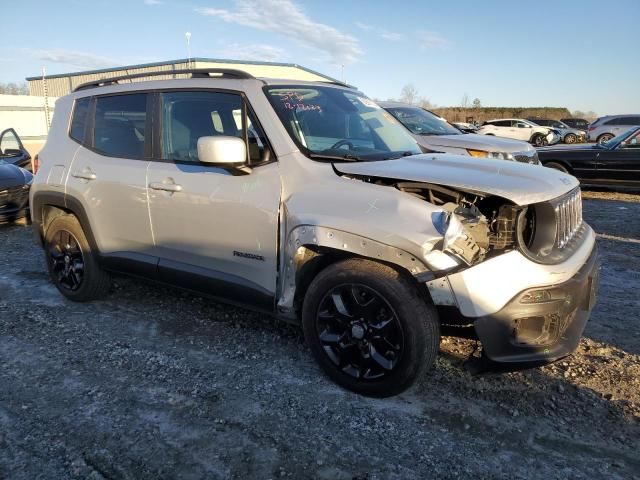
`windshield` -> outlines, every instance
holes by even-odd
[[[307,155],[313,158],[356,160],[378,160],[394,158],[421,153],[416,141],[394,120],[392,116],[368,98],[356,91],[320,86],[298,86],[265,87],[268,98],[289,134]]]
[[[443,119],[429,112],[417,107],[391,107],[386,109],[410,131],[415,134],[422,135],[453,135],[462,134],[462,132],[449,124]]]

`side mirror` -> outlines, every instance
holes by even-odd
[[[197,145],[197,149],[199,161],[203,163],[225,166],[240,166],[246,164],[246,146],[244,141],[238,137],[226,136],[207,136],[198,138]]]

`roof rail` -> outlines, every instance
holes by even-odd
[[[210,74],[214,74],[214,78],[254,79],[255,77],[248,73],[237,69],[213,68],[202,68],[198,69],[188,69],[172,70],[156,71],[133,74],[108,78],[104,78],[84,83],[76,87],[72,92],[109,85],[118,84],[124,81],[139,78],[158,76],[168,76],[180,74],[191,74],[191,78],[212,78]]]

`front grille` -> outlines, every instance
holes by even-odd
[[[559,248],[564,248],[575,236],[583,222],[582,215],[582,204],[580,188],[576,188],[556,201],[554,206],[556,222],[556,231],[555,246]]]
[[[531,152],[519,152],[513,154],[515,161],[523,163],[535,164],[539,164],[538,154],[536,150]]]

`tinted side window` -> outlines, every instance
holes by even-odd
[[[636,126],[640,125],[640,117],[631,117],[627,119],[627,125],[631,125]]]
[[[91,100],[91,97],[87,97],[76,100],[74,108],[69,136],[80,143],[84,143],[86,125],[87,125],[88,112]]]
[[[111,96],[97,98],[93,145],[95,149],[107,155],[130,158],[144,158],[145,133],[147,116],[146,111],[147,93],[132,94]]]
[[[262,161],[267,146],[265,137],[255,120],[249,113],[243,123],[243,115],[246,110],[241,96],[237,94],[217,92],[184,91],[163,93],[161,97],[162,125],[162,159],[198,162],[197,142],[200,137],[209,136],[230,136],[246,139],[248,143],[247,148],[249,161],[253,164]],[[246,124],[246,138],[244,128]]]
[[[493,125],[497,127],[511,127],[511,121],[507,120],[502,120],[504,121],[496,121],[492,122]]]

